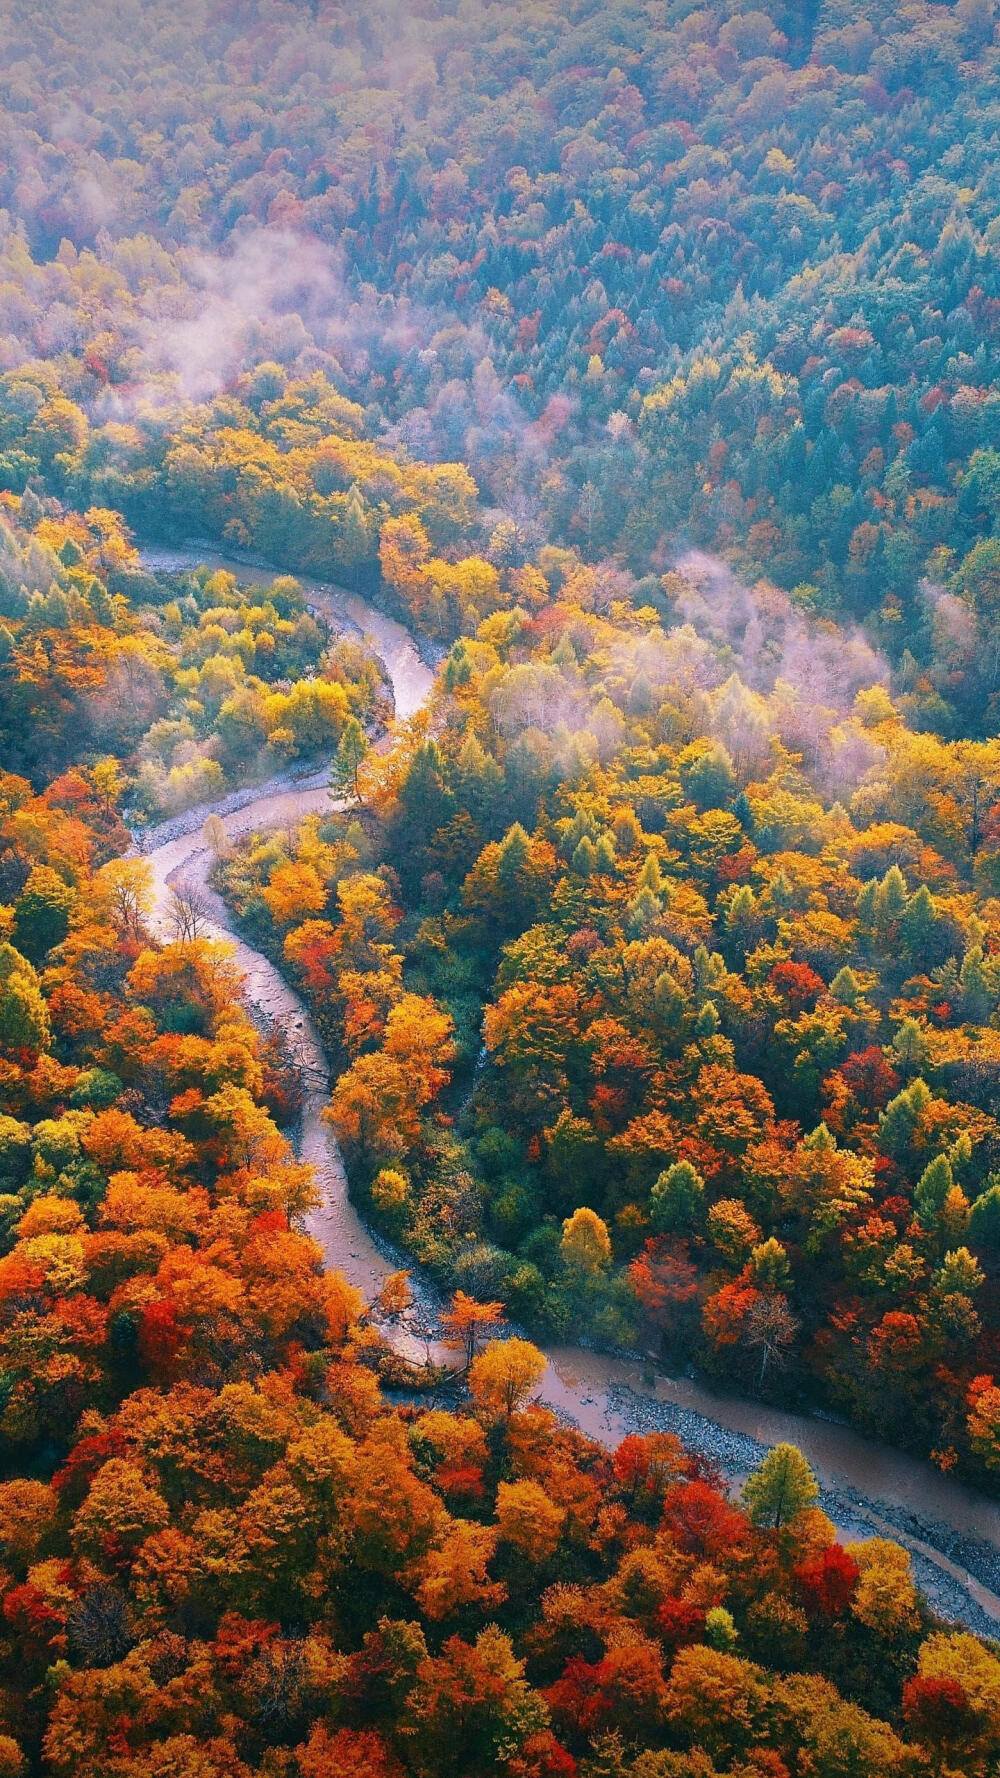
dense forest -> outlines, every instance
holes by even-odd
[[[1000,1646],[951,1623],[916,1587],[906,1548],[837,1528],[801,1451],[779,1443],[738,1486],[668,1431],[633,1432],[609,1449],[537,1402],[549,1344],[572,1341],[873,1434],[995,1498],[1000,1469],[1000,291],[996,267],[1000,42],[993,1],[725,0],[377,0],[353,10],[327,0],[9,0],[0,31],[0,1778],[988,1778],[1000,1769]],[[304,1085],[287,1032],[259,1017],[194,891],[159,893],[143,848],[202,824],[228,917],[304,997],[333,1071],[326,1117],[362,1217],[439,1302],[439,1351],[421,1367],[392,1338],[411,1289],[402,1269],[367,1303],[305,1230],[321,1188],[296,1151]],[[436,673],[421,711],[394,721],[392,668],[345,614],[355,593],[406,623]],[[220,807],[326,776],[319,812],[229,841]],[[231,564],[189,566],[152,548],[186,544]]]
[[[611,1456],[529,1402],[545,1360],[525,1339],[485,1342],[491,1311],[458,1295],[449,1321],[471,1356],[467,1405],[394,1408],[379,1392],[383,1347],[356,1292],[320,1267],[318,1249],[294,1227],[312,1188],[280,1128],[295,1116],[294,1087],[279,1046],[263,1041],[241,1009],[225,947],[193,937],[163,947],[150,937],[148,866],[123,854],[105,775],[74,769],[39,794],[12,773],[3,777],[4,871],[32,860],[0,952],[0,1134],[6,1255],[0,1260],[3,1609],[0,1769],[107,1778],[462,1778],[497,1771],[519,1778],[691,1778],[991,1771],[1000,1746],[1000,1658],[971,1636],[937,1624],[915,1592],[905,1551],[879,1537],[844,1547],[818,1505],[813,1475],[795,1448],[778,1446],[748,1482],[739,1507],[671,1435],[629,1436]]]
[[[415,463],[467,463],[495,517],[493,554],[522,560],[553,540],[616,556],[640,581],[667,567],[677,539],[727,555],[750,582],[765,574],[823,617],[862,616],[896,665],[918,726],[947,733],[983,727],[997,686],[997,497],[996,48],[991,0],[692,6],[681,0],[400,7],[380,0],[357,14],[332,4],[185,4],[184,13],[132,1],[94,31],[88,4],[9,8],[3,51],[0,478],[17,490],[40,468],[78,505],[114,505],[134,522],[223,531],[292,567],[375,564],[383,483],[350,458],[315,462],[306,407],[359,403],[372,430],[403,445]],[[309,388],[283,405],[286,379],[304,373]],[[233,405],[238,372],[251,384]]]
[[[694,1357],[718,1377],[782,1395],[813,1394],[862,1424],[987,1480],[1000,1470],[1000,1127],[997,1102],[1000,913],[988,834],[1000,811],[1000,746],[945,742],[909,730],[882,684],[860,688],[847,712],[806,703],[787,682],[753,693],[690,623],[665,633],[649,608],[594,612],[601,573],[576,564],[538,612],[500,612],[448,655],[427,734],[361,764],[342,815],[304,822],[295,843],[265,835],[225,863],[222,876],[251,936],[295,974],[342,1069],[330,1110],[370,1212],[442,1279],[478,1298],[498,1299],[539,1334],[585,1330],[604,1344],[653,1343],[675,1365]],[[787,600],[758,616],[764,635],[798,631]],[[849,812],[833,791],[858,772]]]

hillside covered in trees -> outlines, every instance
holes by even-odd
[[[134,522],[223,531],[291,567],[307,566],[321,509],[324,561],[375,562],[378,530],[358,462],[311,463],[302,394],[250,429],[229,403],[235,375],[252,371],[251,410],[283,396],[287,378],[307,374],[306,405],[354,402],[418,461],[467,463],[501,527],[495,550],[525,556],[551,540],[617,555],[640,580],[667,567],[678,537],[728,556],[750,582],[765,574],[823,616],[863,615],[898,667],[922,727],[952,732],[987,723],[996,681],[996,98],[998,57],[991,0],[692,6],[686,0],[470,5],[215,4],[120,4],[113,17],[81,0],[45,10],[12,4],[2,30],[1,477],[16,490],[40,467],[78,504],[114,505]]]
[[[472,1352],[467,1405],[394,1407],[379,1392],[383,1347],[356,1292],[320,1266],[319,1249],[295,1228],[312,1188],[281,1130],[296,1109],[280,1050],[262,1040],[241,1009],[225,948],[196,937],[162,947],[148,933],[148,867],[123,857],[114,813],[82,772],[35,793],[16,775],[2,778],[4,862],[32,859],[0,956],[0,1157],[5,1254],[0,1259],[0,1550],[0,1771],[97,1778],[463,1778],[496,1771],[517,1778],[661,1778],[797,1774],[988,1773],[999,1751],[1000,1659],[979,1641],[936,1622],[915,1592],[905,1551],[879,1537],[845,1547],[816,1501],[816,1482],[794,1447],[778,1447],[747,1484],[741,1506],[668,1434],[628,1437],[611,1456],[529,1402],[545,1360],[528,1341],[476,1342],[491,1316],[456,1298],[452,1323]]]
[[[778,678],[768,694],[749,689],[692,622],[664,632],[651,609],[601,611],[602,573],[562,559],[542,608],[498,613],[449,653],[427,729],[362,766],[343,815],[305,822],[293,847],[270,835],[241,849],[222,872],[245,928],[301,984],[342,1070],[329,1111],[368,1211],[446,1283],[506,1306],[539,1333],[655,1347],[675,1366],[694,1358],[722,1383],[822,1401],[867,1427],[987,1481],[1000,1470],[1000,1172],[997,1094],[1000,917],[989,834],[1000,797],[1000,746],[913,733],[880,682],[863,686],[840,712]],[[755,619],[788,653],[822,646],[777,597]],[[698,589],[675,575],[677,599],[697,603]]]
[[[0,19],[0,1778],[989,1778],[1000,1769],[1000,1647],[947,1623],[917,1591],[903,1547],[838,1531],[798,1450],[779,1444],[738,1490],[667,1431],[634,1432],[610,1450],[537,1403],[547,1344],[578,1341],[874,1434],[994,1498],[1000,1481],[1000,289],[996,267],[1000,35],[992,0],[765,0],[409,0],[11,1]],[[329,772],[320,812],[230,840],[213,813],[204,834],[230,919],[305,998],[333,1071],[327,1118],[361,1214],[439,1296],[446,1368],[393,1346],[405,1275],[367,1304],[304,1230],[319,1186],[296,1152],[304,1088],[287,1035],[250,1010],[233,956],[182,882],[155,907],[148,830],[197,833],[209,811]],[[392,671],[346,615],[358,593],[404,621],[437,671],[424,708],[394,722]],[[157,567],[154,546],[192,544],[230,566]]]

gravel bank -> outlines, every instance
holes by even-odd
[[[821,1488],[820,1503],[844,1538],[859,1540],[877,1535],[889,1536],[909,1550],[915,1580],[936,1613],[948,1622],[959,1624],[986,1638],[1000,1638],[1000,1548],[959,1536],[941,1522],[925,1522],[888,1501],[871,1500],[852,1489]],[[608,1407],[632,1432],[668,1431],[677,1435],[689,1450],[715,1464],[729,1482],[741,1482],[765,1457],[769,1447],[744,1433],[732,1431],[688,1408],[646,1397],[627,1387],[613,1385],[608,1391]]]
[[[318,768],[313,762],[297,771],[290,770],[264,781],[240,787],[209,805],[201,804],[146,829],[131,829],[134,848],[137,852],[146,854],[165,844],[201,831],[209,814],[213,813],[221,817],[238,812],[261,799],[278,795],[287,791],[317,789],[329,784],[330,766],[328,761]]]

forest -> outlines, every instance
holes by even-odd
[[[768,696],[749,690],[690,623],[665,633],[651,609],[594,611],[596,573],[577,563],[541,610],[499,612],[448,654],[427,733],[360,764],[343,813],[304,821],[292,846],[275,834],[243,845],[221,868],[244,928],[299,981],[341,1070],[329,1112],[370,1213],[442,1280],[478,1298],[498,1299],[537,1333],[585,1332],[611,1346],[651,1342],[674,1367],[692,1359],[729,1383],[813,1399],[986,1482],[1000,1470],[996,1345],[1000,1324],[1000,1130],[997,1102],[1000,913],[988,836],[1000,794],[1000,746],[946,742],[910,731],[881,683],[862,688],[839,719],[779,680]],[[830,793],[846,762],[868,766],[848,809]],[[778,602],[760,623],[781,635]]]
[[[850,1529],[802,1451],[783,1439],[737,1473],[660,1423],[598,1439],[539,1399],[554,1347],[575,1348],[881,1442],[985,1507],[1000,1494],[1000,291],[996,268],[1000,39],[993,1],[693,0],[179,0],[9,0],[0,37],[0,1778],[993,1778],[1000,1769],[1000,1619],[955,1613],[911,1555],[953,1549],[924,1519]],[[260,1012],[239,961],[252,956],[299,997],[330,1069],[324,1138],[384,1266],[369,1299],[319,1234],[330,1176],[301,1155],[308,1078],[292,1030]],[[414,715],[399,712],[397,669],[363,614],[404,625],[433,685]],[[158,863],[177,839],[205,856],[204,892]],[[254,809],[302,792],[300,814],[257,822]],[[413,1295],[434,1326],[415,1355]]]
[[[615,558],[642,582],[666,568],[677,538],[724,555],[750,583],[765,575],[826,619],[861,618],[896,666],[917,727],[952,734],[984,729],[997,688],[997,470],[996,56],[992,0],[693,6],[682,0],[399,4],[378,0],[357,17],[328,0],[231,7],[217,0],[185,0],[183,25],[169,8],[120,0],[113,29],[89,31],[86,0],[37,12],[23,1],[9,7],[4,44],[0,253],[0,482],[19,491],[40,468],[75,505],[112,506],[137,522],[223,532],[293,569],[316,559],[374,572],[386,472],[369,485],[357,453],[309,453],[317,429],[355,406],[429,475],[446,460],[465,465],[444,501],[455,524],[471,472],[500,528],[493,551],[526,559],[550,541]],[[252,386],[233,404],[240,372]]]

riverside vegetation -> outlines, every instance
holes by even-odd
[[[934,1617],[893,1542],[841,1543],[798,1451],[778,1445],[732,1499],[711,1466],[655,1431],[606,1451],[532,1401],[545,1363],[530,1335],[646,1351],[768,1400],[821,1405],[993,1492],[1000,1469],[1000,753],[996,729],[995,21],[989,0],[943,5],[449,5],[209,4],[59,4],[4,15],[0,361],[0,1774],[109,1778],[851,1778],[995,1773],[1000,1755],[1000,1655]],[[134,832],[253,782],[330,760],[330,810],[223,852],[217,879],[243,929],[304,993],[337,1071],[329,1111],[360,1207],[442,1285],[459,1391],[405,1394],[377,1318],[301,1229],[316,1187],[293,1150],[300,1086],[281,1038],[252,1024],[230,955],[182,892],[160,937]],[[442,657],[429,704],[389,734],[386,675],[369,647],[308,610],[299,572],[379,597]],[[259,552],[282,572],[256,587],[218,568],[150,574],[134,537]],[[397,1276],[378,1314],[406,1301]]]

